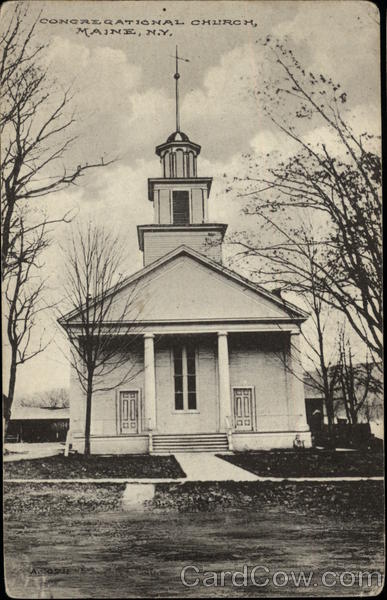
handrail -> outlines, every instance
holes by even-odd
[[[148,433],[148,445],[149,453],[152,453],[153,449],[153,434],[151,418],[147,418],[146,421],[146,428],[145,428]]]
[[[72,441],[73,443],[72,437],[72,433],[70,429],[67,432],[65,444],[64,456],[67,457],[68,457],[70,452],[72,449]]]
[[[153,434],[151,430],[149,430],[149,453],[152,453],[153,449]]]
[[[227,415],[225,418],[225,419],[228,443],[229,450],[232,451],[233,449],[232,432],[232,428],[231,424],[230,419]]]

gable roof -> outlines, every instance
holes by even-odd
[[[26,406],[16,405],[12,407],[11,416],[11,420],[48,420],[69,419],[70,415],[69,408],[54,408],[52,409],[43,407],[33,406]]]
[[[122,282],[120,286],[108,290],[107,294],[112,294],[117,295],[126,287],[148,276],[156,275],[162,268],[180,257],[188,257],[200,265],[211,271],[215,274],[222,276],[231,282],[240,286],[256,295],[286,313],[285,316],[290,319],[298,321],[303,321],[307,319],[309,315],[304,311],[275,294],[254,283],[237,273],[189,247],[182,245],[126,278]],[[63,316],[58,321],[63,326],[74,320],[81,311],[81,309],[77,308]],[[99,299],[95,297],[95,304]]]

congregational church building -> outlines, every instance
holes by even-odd
[[[249,450],[292,447],[296,436],[310,446],[310,433],[306,421],[303,383],[300,365],[300,327],[307,317],[305,313],[280,297],[247,280],[223,264],[222,247],[227,225],[209,220],[212,177],[201,175],[199,167],[201,147],[180,130],[178,102],[178,70],[176,70],[176,130],[155,149],[160,163],[158,176],[148,179],[148,200],[153,204],[153,222],[137,226],[139,247],[143,255],[143,268],[125,281],[117,294],[117,307],[136,286],[144,291],[142,308],[131,331],[136,334],[130,358],[137,366],[131,379],[108,392],[99,392],[93,397],[91,416],[91,452],[111,454],[193,451]],[[83,452],[85,424],[85,397],[73,372],[70,389],[70,425],[73,449]],[[62,323],[66,329],[78,326],[73,312]]]

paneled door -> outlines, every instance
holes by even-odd
[[[253,413],[252,392],[252,388],[234,388],[233,400],[234,408],[234,426],[237,431],[253,431]]]
[[[138,391],[121,391],[119,401],[120,425],[120,434],[134,434],[139,432],[139,395]]]

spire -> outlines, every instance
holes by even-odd
[[[179,99],[179,80],[180,76],[179,69],[179,65],[178,60],[182,60],[186,62],[190,62],[189,59],[183,58],[178,56],[178,46],[176,46],[176,52],[175,56],[176,64],[176,68],[174,76],[175,82],[176,105],[176,132],[180,132],[180,122]]]
[[[178,48],[176,45],[176,70],[174,75],[176,88],[176,131],[180,131],[180,123],[179,104],[179,77],[180,79],[178,60],[179,60],[178,53]]]
[[[189,62],[191,61],[178,55],[178,48],[176,45],[176,53],[172,57],[175,61],[175,72],[173,76],[175,80],[176,108],[176,129],[170,134],[165,142],[155,147],[156,154],[161,158],[163,178],[190,178],[197,177],[197,168],[196,161],[201,149],[199,145],[191,141],[188,136],[180,128],[179,78],[180,80],[179,65],[179,61]]]

